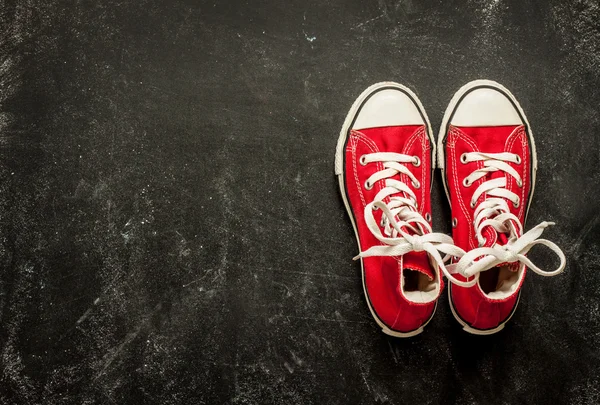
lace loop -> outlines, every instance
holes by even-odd
[[[566,257],[560,248],[552,242],[544,239],[538,239],[546,227],[553,225],[551,222],[543,222],[513,241],[509,240],[507,244],[503,246],[491,248],[481,248],[473,249],[462,257],[456,266],[455,271],[466,277],[470,277],[474,275],[503,263],[510,263],[521,262],[537,274],[544,276],[553,276],[561,273],[564,269],[566,265]],[[546,271],[541,269],[525,256],[535,245],[543,245],[547,247],[559,257],[560,263],[556,269],[551,271]]]
[[[513,263],[520,262],[536,273],[545,276],[553,276],[562,272],[566,264],[566,258],[560,248],[554,243],[544,239],[539,239],[545,228],[555,224],[551,222],[543,222],[524,234],[521,222],[510,210],[507,201],[511,201],[516,208],[520,203],[519,196],[507,189],[507,176],[513,177],[520,188],[522,184],[522,179],[516,170],[506,162],[521,164],[521,159],[518,155],[506,152],[502,153],[492,153],[472,152],[461,155],[461,161],[465,163],[477,161],[484,161],[484,166],[475,170],[465,178],[465,182],[472,183],[484,177],[492,172],[500,171],[506,173],[504,177],[487,180],[478,186],[471,199],[471,207],[475,209],[474,216],[474,224],[476,237],[481,247],[486,241],[481,232],[489,226],[499,233],[505,233],[510,236],[505,246],[482,247],[474,249],[462,256],[458,262],[452,268],[452,273],[457,273],[469,278],[504,263]],[[555,270],[547,271],[541,269],[525,256],[535,245],[545,245],[560,258],[560,264]],[[485,199],[477,205],[477,201],[485,194]]]

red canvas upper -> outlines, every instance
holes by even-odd
[[[410,125],[351,130],[344,152],[345,160],[344,175],[347,197],[355,220],[362,252],[381,244],[366,226],[364,215],[364,208],[384,186],[383,181],[376,182],[371,190],[365,189],[365,181],[376,172],[383,169],[383,165],[379,163],[361,164],[360,159],[362,155],[380,152],[394,152],[419,157],[421,165],[405,164],[420,183],[420,188],[413,187],[407,175],[399,174],[395,178],[409,185],[417,198],[418,212],[430,218],[431,147],[425,126]],[[412,331],[423,325],[431,316],[435,308],[435,301],[424,304],[411,302],[403,294],[400,286],[403,269],[411,269],[425,274],[431,279],[436,277],[441,281],[441,276],[435,275],[426,252],[410,252],[401,257],[377,256],[363,258],[364,280],[370,304],[379,319],[392,330],[402,332]],[[379,222],[383,213],[379,210],[374,212],[375,219]]]
[[[448,189],[451,202],[453,222],[453,238],[456,245],[467,252],[480,246],[475,234],[474,221],[475,207],[488,196],[485,193],[479,197],[476,206],[471,207],[471,199],[478,186],[487,180],[506,176],[507,184],[506,189],[518,195],[520,199],[519,206],[515,207],[512,202],[507,203],[511,212],[523,223],[526,213],[531,185],[531,151],[525,126],[465,127],[457,127],[449,125],[446,142],[446,159],[445,163]],[[516,305],[523,278],[520,281],[512,293],[499,299],[490,298],[481,289],[479,283],[469,288],[453,285],[451,291],[452,303],[457,314],[467,323],[477,329],[488,329],[495,328],[509,317]],[[466,187],[462,181],[475,170],[483,167],[483,162],[461,162],[461,154],[470,152],[498,153],[507,152],[517,154],[521,159],[520,163],[509,163],[518,173],[522,180],[522,186],[518,185],[512,177],[501,171],[492,172]],[[481,231],[485,240],[484,247],[507,244],[507,236],[488,226]],[[519,262],[510,265],[510,271],[518,271]],[[461,280],[467,279],[457,273],[456,277]]]

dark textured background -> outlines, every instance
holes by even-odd
[[[159,1],[0,1],[0,404],[179,404],[310,404],[384,403],[405,404],[600,404],[600,114],[600,4],[596,1],[445,0],[429,1]],[[551,279],[529,274],[519,309],[506,331],[490,337],[473,337],[459,330],[443,296],[435,318],[422,336],[402,341],[381,334],[364,303],[358,265],[350,259],[358,252],[332,170],[338,131],[353,100],[366,86],[381,80],[397,80],[418,92],[436,129],[449,99],[462,84],[479,77],[497,80],[513,91],[525,109],[537,139],[540,172],[527,228],[547,219],[558,223],[544,235],[562,246],[569,260],[565,274]],[[433,194],[435,228],[449,233],[447,206],[438,175]],[[542,267],[557,264],[552,257],[533,255]]]

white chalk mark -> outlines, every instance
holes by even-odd
[[[573,254],[578,251],[583,242],[590,232],[597,226],[600,219],[600,214],[596,214],[582,229],[575,240],[571,245],[569,249],[569,254]]]
[[[93,309],[100,301],[100,297],[99,297],[95,299],[93,303],[84,313],[76,322],[76,325],[78,325],[82,323],[89,315]]]
[[[84,313],[76,322],[77,325],[81,324],[89,315],[91,313],[92,307],[89,307]]]
[[[109,352],[103,357],[107,359],[102,366],[101,370],[97,373],[93,380],[95,381],[103,375],[110,366],[120,355],[128,344],[130,344],[139,334],[144,326],[151,318],[154,314],[162,308],[162,303],[160,303],[155,306],[153,311],[147,314],[145,318],[139,323],[136,329],[132,332],[128,333],[124,339],[116,346],[109,350]]]
[[[363,22],[359,24],[352,28],[350,29],[353,30],[362,27],[371,23],[383,17],[384,17],[385,14],[382,14],[378,16]]]
[[[311,43],[315,41],[318,38],[315,36],[309,36],[304,30],[303,33],[305,37],[306,40]]]
[[[294,370],[287,362],[284,362],[284,365],[286,369],[287,369],[290,374],[291,374],[295,371]]]
[[[135,332],[129,333],[121,343],[112,349],[112,353],[107,359],[99,373],[95,376],[94,381],[101,377],[114,361],[120,354],[127,345],[137,337],[141,330],[141,324]]]
[[[191,285],[201,281],[206,278],[206,276],[214,269],[207,269],[204,274],[204,275],[197,279],[193,280],[190,282],[183,285],[182,284],[182,288],[185,288]]]

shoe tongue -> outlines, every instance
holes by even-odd
[[[507,244],[510,238],[510,233],[503,233],[496,231],[493,227],[488,225],[483,228],[481,233],[485,241],[483,247],[492,247],[496,245],[503,246]],[[509,227],[514,225],[513,230],[516,234],[517,238],[521,236],[519,229],[512,220],[509,220]]]
[[[508,237],[506,233],[497,233],[497,240],[496,244],[503,246],[508,242]]]
[[[427,254],[426,252],[413,252],[406,253],[403,257],[402,270],[410,270],[417,271],[426,275],[430,280],[430,281],[434,280],[435,276]]]

